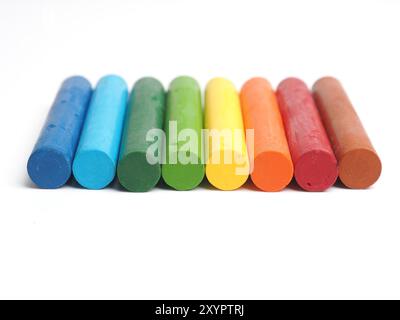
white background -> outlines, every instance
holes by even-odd
[[[0,0],[0,133],[1,139],[0,176],[0,298],[200,298],[256,298],[400,298],[399,122],[400,118],[400,2],[395,0],[325,1],[146,0],[46,1]],[[84,190],[73,184],[58,190],[38,190],[27,178],[26,162],[60,83],[69,75],[82,74],[95,84],[100,76],[114,72],[124,77],[131,87],[138,78],[149,75],[159,78],[165,86],[176,76],[185,74],[195,77],[203,87],[213,76],[223,76],[232,80],[238,88],[252,76],[264,76],[275,86],[287,76],[301,77],[310,87],[320,76],[333,75],[340,79],[347,90],[383,162],[383,172],[380,180],[370,190],[356,191],[335,187],[324,193],[308,193],[289,188],[281,193],[265,193],[252,190],[250,185],[238,191],[226,192],[213,190],[205,183],[195,191],[181,192],[160,188],[145,194],[122,192],[116,186],[100,191]]]

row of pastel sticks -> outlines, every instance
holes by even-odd
[[[167,92],[158,80],[148,77],[137,80],[129,97],[127,86],[124,80],[118,76],[110,75],[102,78],[94,90],[84,77],[71,77],[63,82],[28,162],[28,173],[34,183],[41,188],[57,188],[63,186],[70,178],[72,173],[79,184],[88,189],[102,189],[111,183],[117,175],[120,184],[129,191],[142,192],[152,190],[162,177],[166,184],[177,190],[189,190],[198,186],[206,176],[209,182],[219,190],[233,190],[242,186],[250,176],[255,186],[264,191],[278,191],[284,189],[294,177],[301,189],[312,191],[322,191],[333,185],[338,177],[347,188],[367,188],[379,178],[381,171],[381,162],[341,84],[335,78],[327,77],[317,80],[311,91],[301,80],[294,78],[284,79],[274,91],[268,81],[262,78],[253,78],[246,82],[239,93],[231,82],[223,78],[214,78],[207,85],[205,92],[205,105],[203,113],[200,85],[193,78],[182,76],[172,81]],[[210,142],[210,134],[204,139],[204,130],[229,132],[243,143],[236,144],[221,136],[216,146]],[[230,161],[225,159],[226,153],[231,154]],[[203,162],[205,148],[208,154]],[[164,136],[157,136],[157,132],[163,132]]]

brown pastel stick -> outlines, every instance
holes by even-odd
[[[337,79],[330,77],[325,77],[318,80],[313,87],[313,92],[314,98],[332,145],[334,152],[339,163],[339,177],[343,184],[350,188],[360,189],[367,188],[377,181],[381,173],[381,162],[356,112],[343,88]]]

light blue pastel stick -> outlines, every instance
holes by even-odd
[[[73,164],[73,174],[78,183],[84,187],[90,189],[102,189],[112,182],[115,176],[120,143],[122,132],[124,119],[127,103],[128,91],[126,83],[120,76],[110,75],[102,78],[98,83],[92,97],[78,147]]]

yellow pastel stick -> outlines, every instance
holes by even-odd
[[[233,190],[242,186],[248,178],[249,174],[249,163],[239,97],[234,85],[228,80],[221,78],[214,78],[208,84],[206,88],[205,99],[205,140],[206,144],[205,148],[206,152],[206,176],[210,183],[217,188],[223,190]]]

